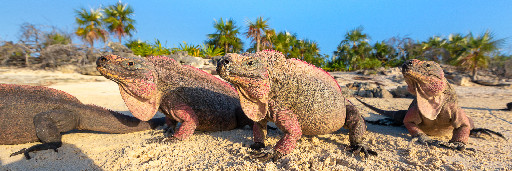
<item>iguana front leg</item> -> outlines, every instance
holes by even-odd
[[[254,144],[253,144],[249,147],[254,150],[259,150],[265,147],[265,141],[267,133],[267,119],[266,121],[265,119],[258,122],[254,122],[253,129],[253,138]]]
[[[175,138],[178,140],[184,140],[191,136],[199,123],[197,116],[194,111],[191,107],[183,103],[175,107],[175,108],[172,112],[175,118],[180,119],[177,121],[181,122],[181,124],[179,128],[173,136]]]
[[[276,125],[284,132],[284,136],[280,139],[274,147],[274,154],[262,153],[254,153],[254,157],[261,161],[266,161],[270,159],[274,161],[278,160],[280,158],[285,155],[290,153],[296,146],[297,140],[301,139],[302,133],[300,124],[295,114],[291,110],[287,109],[282,109],[277,106],[271,104],[269,108],[274,115],[272,118]]]
[[[351,152],[357,153],[362,152],[366,155],[364,156],[367,157],[370,155],[377,155],[376,151],[371,150],[363,143],[363,139],[366,131],[366,127],[365,122],[363,118],[356,108],[352,105],[346,105],[346,117],[345,126],[348,127],[349,131],[349,136]]]

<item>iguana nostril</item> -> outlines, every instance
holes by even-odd
[[[229,60],[225,59],[223,61],[224,64],[229,64]]]

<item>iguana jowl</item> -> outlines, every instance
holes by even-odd
[[[331,133],[343,127],[349,128],[350,145],[357,151],[363,150],[366,155],[376,153],[368,149],[363,142],[366,126],[362,117],[355,107],[347,102],[341,93],[339,85],[328,73],[305,62],[293,59],[286,59],[282,53],[276,51],[267,50],[256,53],[228,54],[219,60],[217,70],[221,77],[235,85],[238,92],[243,110],[249,118],[256,122],[253,128],[254,143],[250,148],[259,149],[265,147],[266,127],[267,121],[273,122],[285,133],[281,140],[275,145],[273,154],[257,153],[256,158],[264,161],[271,158],[275,160],[289,153],[295,148],[297,140],[303,135],[318,135]]]
[[[116,82],[119,86],[121,95],[127,106],[134,116],[142,120],[147,120],[153,117],[159,109],[167,116],[169,127],[174,128],[178,122],[182,122],[180,128],[170,137],[169,141],[180,140],[186,139],[193,134],[194,130],[207,131],[219,131],[228,130],[254,123],[243,114],[236,91],[228,84],[210,74],[190,66],[182,65],[170,58],[162,56],[152,56],[144,58],[136,57],[124,57],[113,55],[109,55],[98,58],[97,63],[97,69],[103,76]]]
[[[456,93],[452,86],[448,82],[444,76],[444,72],[440,65],[432,61],[422,61],[414,59],[405,62],[402,66],[402,70],[405,80],[408,85],[408,91],[416,97],[410,105],[408,110],[392,111],[385,111],[374,107],[358,99],[363,104],[378,113],[392,118],[391,122],[386,122],[390,119],[377,121],[377,123],[391,123],[395,125],[405,125],[411,136],[417,138],[420,142],[435,145],[461,150],[465,149],[465,145],[468,141],[470,135],[476,135],[481,133],[489,135],[494,134],[504,138],[500,133],[488,129],[480,128],[474,128],[473,122],[458,105]],[[436,141],[431,139],[426,135],[442,135],[451,134],[453,138],[447,143]]]
[[[153,119],[148,122],[143,122],[136,118],[125,115],[100,107],[93,105],[87,105],[82,103],[75,97],[62,91],[46,87],[8,84],[0,84],[0,144],[4,145],[19,144],[39,141],[43,144],[38,144],[14,153],[11,156],[19,154],[24,154],[26,159],[30,159],[29,152],[52,149],[56,150],[62,145],[61,138],[61,133],[75,129],[97,131],[109,133],[126,133],[147,130],[165,124],[164,118]]]

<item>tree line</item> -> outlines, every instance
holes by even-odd
[[[501,64],[505,61],[512,59],[510,55],[501,54],[499,50],[504,43],[504,39],[495,39],[493,32],[487,31],[476,36],[470,32],[465,35],[458,33],[445,36],[433,36],[424,41],[415,40],[408,37],[394,37],[371,44],[369,36],[365,33],[363,27],[358,27],[347,32],[331,56],[321,53],[317,42],[306,38],[299,38],[298,34],[285,31],[277,31],[269,26],[267,18],[259,17],[254,20],[246,20],[244,28],[238,26],[234,20],[221,18],[213,22],[214,33],[208,34],[206,39],[202,45],[195,45],[184,42],[177,47],[171,48],[166,47],[156,38],[153,44],[146,41],[129,39],[125,44],[136,55],[144,56],[155,55],[166,55],[179,51],[187,51],[189,55],[207,58],[215,56],[221,56],[227,53],[255,52],[267,49],[273,49],[281,52],[288,58],[296,58],[305,61],[329,71],[351,71],[363,69],[374,69],[380,67],[393,67],[401,65],[405,60],[412,59],[431,60],[439,63],[457,66],[469,70],[474,79],[479,69],[488,67],[490,63],[497,63]],[[92,49],[96,41],[108,42],[110,36],[117,38],[120,44],[125,36],[131,38],[135,30],[134,10],[130,5],[119,2],[116,4],[89,10],[82,8],[75,10],[75,19],[77,27],[73,34],[82,39]],[[29,57],[36,55],[44,48],[54,44],[71,44],[71,35],[65,33],[54,28],[50,31],[42,31],[34,25],[26,23],[20,27],[21,36],[18,45],[18,51],[24,51],[27,67]],[[244,37],[251,41],[248,49],[243,49],[244,43],[240,37]],[[4,42],[2,46],[13,46],[13,43]]]

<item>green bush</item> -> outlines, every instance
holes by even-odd
[[[168,55],[172,53],[171,49],[162,46],[161,42],[157,39],[154,44],[150,44],[146,42],[142,42],[139,40],[132,40],[130,41],[126,44],[125,45],[132,50],[135,55],[139,55],[143,57],[152,56]]]
[[[366,58],[360,62],[359,65],[361,69],[374,69],[378,68],[382,66],[382,62],[379,60],[375,58]]]

